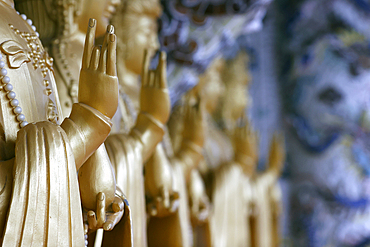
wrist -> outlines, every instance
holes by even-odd
[[[69,117],[64,120],[61,126],[65,131],[69,139],[75,159],[76,165],[78,167],[84,163],[91,155],[104,141],[111,131],[112,123],[109,118],[97,110],[89,106],[82,103],[75,103],[72,107],[72,111]]]

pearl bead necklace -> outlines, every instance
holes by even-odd
[[[38,36],[36,37],[39,37],[39,34],[36,30],[36,28],[33,24],[32,26],[33,22],[30,18],[29,20],[25,14],[21,14],[17,11],[16,13],[31,26],[32,30],[36,32],[34,33]]]
[[[5,67],[5,63],[2,59],[2,55],[0,52],[0,75],[1,83],[3,84],[3,88],[7,93],[7,95],[6,95],[9,100],[10,105],[13,109],[13,113],[16,115],[16,119],[20,124],[21,128],[27,125],[29,123],[25,120],[25,116],[26,115],[22,114],[22,109],[19,105],[19,101],[16,98],[16,94],[13,90],[13,86],[10,82],[10,78],[7,75],[7,70],[3,67]]]
[[[16,121],[19,122],[21,128],[25,127],[28,123],[24,114],[22,114],[22,108],[18,105],[20,104],[19,100],[16,99],[16,94],[13,90],[13,86],[10,82],[10,78],[7,75],[8,71],[4,68],[6,63],[2,60],[3,56],[0,52],[0,79],[3,86],[4,91],[7,93],[6,95],[9,100],[9,105],[13,108],[13,112],[16,116]],[[27,16],[23,14],[20,14],[17,10],[17,14],[30,25],[33,31],[34,31],[38,38],[40,33],[36,32],[36,27],[31,23],[33,23],[31,19],[27,19]]]

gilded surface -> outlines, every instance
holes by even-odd
[[[44,246],[48,245],[67,246],[84,246],[84,232],[80,198],[76,172],[94,152],[104,140],[112,128],[110,120],[116,110],[118,89],[114,57],[110,56],[115,52],[115,34],[109,34],[101,57],[91,56],[93,46],[87,37],[80,81],[81,89],[88,87],[95,88],[79,98],[79,103],[75,104],[69,117],[60,125],[62,117],[52,69],[52,60],[48,56],[38,38],[30,21],[26,21],[26,16],[19,16],[12,7],[14,3],[1,1],[1,38],[2,56],[5,63],[2,71],[1,114],[1,124],[3,133],[1,159],[10,161],[2,162],[1,168],[6,176],[4,190],[1,196],[1,216],[2,246]],[[97,94],[95,90],[100,91],[100,97],[94,99],[90,96]],[[12,173],[9,166],[14,166]],[[4,212],[8,210],[6,219]],[[31,123],[27,125],[25,119]],[[92,57],[94,62],[89,62]]]
[[[256,241],[255,246],[280,246],[280,240],[278,236],[280,236],[279,219],[280,217],[282,204],[281,199],[281,190],[277,181],[280,176],[281,170],[283,166],[285,158],[284,140],[281,136],[276,134],[273,138],[271,143],[270,150],[269,161],[267,170],[262,173],[257,175],[255,179],[255,188],[257,197],[255,202],[257,210],[255,223],[253,227],[256,235]]]
[[[159,212],[152,213],[149,208],[151,215],[148,226],[148,238],[149,246],[193,246],[193,241],[191,229],[191,214],[189,198],[193,198],[192,203],[193,203],[192,210],[199,213],[203,208],[199,201],[202,198],[195,198],[195,196],[203,196],[203,194],[198,195],[195,188],[188,190],[192,175],[195,171],[199,162],[202,157],[202,148],[204,141],[204,108],[200,101],[192,105],[188,101],[183,110],[182,122],[181,125],[188,127],[179,131],[174,135],[180,135],[181,143],[179,148],[175,150],[173,157],[157,149],[152,161],[157,167],[161,161],[168,159],[171,164],[173,172],[174,185],[173,188],[178,194],[179,198],[178,202],[172,198],[164,202],[166,208],[166,202],[173,212],[174,205],[178,204],[178,210],[170,215],[162,214],[158,209],[161,207],[159,202],[154,202],[154,209]]]
[[[158,65],[152,70],[149,65],[159,47],[157,33],[157,19],[161,14],[161,6],[158,0],[125,0],[120,6],[118,0],[94,1],[80,0],[17,0],[16,7],[37,23],[15,12],[11,0],[0,0],[0,127],[0,242],[2,246],[86,246],[84,234],[90,234],[89,245],[94,245],[94,231],[97,246],[100,242],[102,229],[106,230],[103,240],[104,246],[245,246],[271,247],[279,245],[279,223],[281,200],[281,192],[277,182],[284,159],[283,139],[275,135],[270,149],[269,170],[260,174],[254,174],[257,158],[257,137],[248,124],[242,127],[236,123],[250,103],[245,93],[250,80],[249,74],[245,72],[246,55],[241,52],[234,60],[225,62],[219,57],[199,79],[199,84],[184,97],[182,106],[175,110],[168,125],[170,136],[165,135],[170,112],[170,103],[167,86],[166,53],[157,51]],[[109,24],[112,16],[117,29]],[[37,34],[35,26],[42,27]],[[114,132],[108,137],[114,123]],[[39,35],[44,43],[46,51],[40,41]]]

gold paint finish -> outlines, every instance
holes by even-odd
[[[102,55],[95,60],[100,66],[90,66],[91,55],[93,44],[87,40],[79,86],[82,91],[86,88],[91,89],[78,99],[82,102],[73,105],[71,115],[59,127],[62,115],[52,69],[52,62],[29,24],[19,16],[8,2],[0,1],[1,23],[0,27],[2,51],[5,62],[5,68],[22,107],[22,112],[30,123],[20,130],[8,104],[1,104],[1,127],[4,134],[1,147],[1,169],[6,178],[3,184],[4,189],[0,196],[2,246],[84,246],[84,233],[81,204],[76,172],[104,141],[111,128],[111,119],[117,108],[118,85],[115,70],[115,39],[109,34],[109,41],[103,48]],[[89,41],[96,36],[89,31],[87,36]],[[4,218],[4,212],[8,207],[7,218]],[[0,101],[6,103],[5,99],[2,95]],[[13,187],[9,186],[13,180]],[[115,189],[110,186],[109,190]]]

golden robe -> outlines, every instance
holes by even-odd
[[[20,124],[7,96],[7,91],[2,88],[0,92],[0,172],[3,188],[0,194],[0,242],[2,246],[85,246],[82,216],[81,203],[77,179],[76,166],[80,166],[83,160],[86,160],[97,147],[97,143],[102,143],[110,130],[110,124],[108,119],[95,109],[85,105],[76,104],[74,116],[65,121],[59,126],[63,118],[53,73],[52,60],[44,49],[34,30],[12,7],[3,1],[0,1],[0,49],[7,73],[25,118],[30,124],[20,129]],[[79,140],[84,143],[82,152],[72,147],[73,143],[70,139]],[[99,130],[92,143],[90,134],[95,131],[96,126]]]
[[[253,197],[251,181],[244,173],[239,163],[232,162],[223,165],[216,170],[214,175],[213,198],[213,213],[211,219],[212,241],[212,246],[217,247],[226,247],[230,246],[237,247],[251,247],[251,230],[249,224],[249,219]]]
[[[57,125],[49,122],[40,122],[26,126],[19,131],[16,144],[16,156],[14,166],[13,192],[2,246],[77,246],[84,246],[84,240],[80,198],[74,158],[65,133],[63,129]]]
[[[256,219],[254,227],[254,231],[257,234],[256,239],[256,246],[267,247],[275,247],[279,246],[279,234],[280,236],[279,229],[279,217],[281,206],[281,191],[279,186],[277,182],[276,175],[269,171],[268,171],[257,176],[255,180],[256,202],[257,213],[256,214]]]
[[[115,172],[117,185],[126,195],[130,203],[133,235],[133,243],[137,246],[146,246],[146,236],[141,234],[142,232],[146,232],[146,218],[144,190],[143,163],[140,146],[137,139],[127,135],[119,134],[115,134],[108,137],[105,143],[107,151],[113,166]],[[125,246],[124,243],[125,242],[124,235],[120,229],[122,229],[124,222],[120,222],[111,232],[106,232],[103,240],[105,246],[112,246],[107,243],[108,240],[115,241],[114,246]],[[115,236],[111,239],[110,235]],[[116,233],[120,231],[120,235]],[[119,239],[121,235],[123,239]]]

